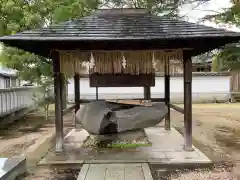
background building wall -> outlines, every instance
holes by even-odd
[[[193,79],[192,90],[193,102],[212,102],[216,100],[219,101],[228,101],[230,94],[230,76],[194,76]],[[99,95],[99,99],[106,98],[106,99],[129,98],[143,98],[143,87],[137,87],[129,88],[121,87],[119,88],[98,88]],[[183,102],[183,77],[171,77],[170,85],[171,93],[171,101],[174,103],[179,103]],[[81,98],[86,99],[96,99],[96,88],[89,88],[89,78],[82,78],[80,81],[80,88]],[[164,77],[156,77],[155,87],[151,87],[152,97],[156,98],[160,98],[164,97]],[[69,80],[70,84],[68,86],[68,98],[70,102],[74,102],[74,85],[73,80]]]

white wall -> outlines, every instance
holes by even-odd
[[[230,76],[194,76],[193,79],[192,90],[193,94],[193,101],[211,101],[215,99],[220,100],[228,100],[229,96],[230,88]],[[127,88],[122,87],[120,88],[99,88],[99,98],[139,98],[143,98],[143,88],[139,87]],[[171,96],[171,100],[177,102],[182,102],[183,98],[183,77],[171,77],[170,86]],[[80,82],[80,86],[81,98],[88,99],[95,99],[96,88],[89,88],[89,78],[83,78]],[[164,77],[156,77],[155,87],[151,87],[152,97],[160,97],[158,98],[164,97]],[[70,85],[69,83],[68,89],[69,101],[74,101],[74,85],[73,80],[70,80]]]

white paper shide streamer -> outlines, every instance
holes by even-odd
[[[122,61],[122,65],[125,70],[127,63],[127,62],[125,58],[124,53],[122,53],[122,59],[123,57]]]

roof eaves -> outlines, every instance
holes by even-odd
[[[20,36],[6,36],[0,37],[0,41],[12,41],[16,40],[31,41],[103,41],[110,40],[108,41],[121,40],[159,40],[170,39],[168,40],[175,39],[183,39],[202,38],[208,38],[227,37],[239,37],[240,39],[240,33],[230,33],[226,34],[207,34],[203,37],[202,35],[198,35],[192,36],[194,35],[184,36],[180,36],[182,35],[176,36],[166,36],[162,37],[150,36],[128,37],[36,37],[24,36],[26,37]]]
[[[15,76],[3,73],[0,73],[0,76],[5,77],[13,77]]]

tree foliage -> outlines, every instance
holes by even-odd
[[[146,8],[152,13],[158,15],[165,16],[178,17],[179,13],[179,8],[187,4],[195,4],[195,8],[204,3],[208,2],[209,0],[163,0],[105,0],[103,1],[104,7],[111,8],[122,8],[126,7],[131,8]]]
[[[1,62],[3,66],[19,70],[19,75],[21,79],[29,81],[31,83],[35,82],[40,83],[41,77],[41,76],[45,76],[48,77],[52,76],[51,64],[50,61],[45,58],[41,57],[35,55],[15,48],[5,47],[5,48],[0,57]]]
[[[224,49],[222,49],[217,53],[213,59],[213,70],[216,71],[225,71],[236,70],[240,70],[240,49],[238,44],[229,44],[231,45],[227,45]]]
[[[56,0],[33,0],[29,1],[25,0],[0,0],[0,36],[13,34],[19,32],[30,29],[42,27],[50,24],[65,21],[81,16],[85,16],[98,6],[100,2],[97,0],[64,0],[60,1]],[[45,58],[34,55],[15,48],[8,47],[4,47],[3,52],[0,56],[0,61],[4,66],[18,70],[20,76],[23,80],[27,80],[31,82],[39,82],[42,76],[46,76],[50,77],[52,74],[51,65],[51,61]]]
[[[121,8],[127,7],[130,8],[147,8],[151,13],[165,15],[169,15],[174,16],[172,15],[177,15],[178,11],[178,7],[182,5],[184,3],[186,3],[186,0],[171,0],[167,1],[157,0],[113,0],[111,1],[107,0],[105,4],[106,7],[111,8],[116,8],[114,7]]]
[[[212,20],[213,20],[218,23],[224,23],[236,25],[239,25],[240,21],[240,5],[233,4],[230,8],[226,8],[222,10],[223,11],[214,15],[210,15],[205,17],[205,19]]]
[[[227,45],[221,49],[220,50],[215,56],[213,59],[213,70],[216,71],[223,71],[236,70],[240,70],[240,44],[237,43],[233,44]],[[228,8],[224,9],[223,12],[219,13],[215,15],[207,16],[206,19],[214,21],[217,23],[223,23],[227,25],[233,25],[238,27],[240,24],[240,6],[239,4],[235,4]]]

